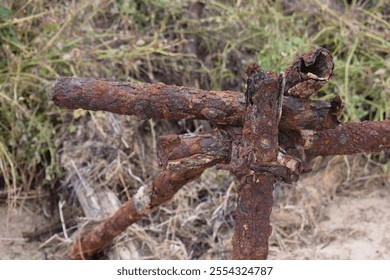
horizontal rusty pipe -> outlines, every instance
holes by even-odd
[[[197,155],[201,155],[206,158],[207,157],[216,161],[222,162],[230,158],[231,148],[232,143],[230,138],[226,136],[226,132],[216,129],[213,132],[200,134],[190,133],[178,135],[174,134],[160,136],[158,142],[158,158],[163,169],[171,169],[176,164],[175,160],[193,157]],[[183,162],[179,163],[183,165]]]
[[[390,120],[380,121],[351,122],[339,125],[337,128],[320,131],[312,131],[306,130],[297,132],[288,139],[289,135],[283,137],[288,137],[284,141],[288,142],[292,145],[298,145],[302,147],[307,155],[313,158],[318,156],[341,155],[347,155],[357,153],[378,153],[385,150],[390,150]],[[217,130],[205,134],[208,139],[215,139],[215,142],[202,140],[204,134],[191,134],[192,143],[202,142],[203,146],[197,145],[192,153],[187,152],[188,155],[205,152],[213,145],[225,147],[221,155],[221,161],[225,161],[229,162],[232,148],[231,141],[235,139],[230,139],[232,133],[226,134],[221,128],[222,133]],[[182,137],[176,144],[174,149],[178,151],[184,151],[189,149],[188,144]],[[234,132],[239,138],[242,137],[242,128],[234,128]],[[165,153],[173,155],[173,146],[171,151],[167,149]]]
[[[137,84],[125,82],[119,82],[97,79],[63,77],[58,79],[55,84],[52,95],[52,99],[57,106],[70,109],[101,110],[119,114],[136,115],[145,118],[161,118],[173,120],[186,119],[206,119],[216,124],[225,125],[242,126],[242,120],[246,107],[243,93],[231,91],[208,91],[199,89],[182,87],[160,83],[152,84]],[[283,114],[280,126],[287,126],[291,129],[305,129],[318,130],[335,127],[338,123],[337,118],[337,104],[324,101],[315,101],[287,96],[283,98]]]
[[[311,158],[318,156],[341,155],[345,155],[357,153],[378,153],[385,150],[390,150],[390,120],[380,121],[370,121],[345,123],[336,128],[322,131],[310,131],[304,130],[300,132],[302,138],[301,143],[307,155]]]

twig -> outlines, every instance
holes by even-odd
[[[25,242],[29,240],[28,238],[21,238],[5,237],[0,237],[0,241],[4,241],[19,242]]]
[[[70,238],[68,236],[66,227],[64,218],[62,209],[63,207],[66,203],[65,201],[59,201],[58,204],[60,218],[63,232],[65,239],[66,239]]]
[[[134,179],[140,183],[141,185],[145,185],[145,182],[139,177],[133,174],[132,169],[131,171],[131,167],[129,167],[128,170],[129,175]]]

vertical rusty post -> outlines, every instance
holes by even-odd
[[[270,218],[273,201],[272,192],[275,179],[271,166],[277,166],[278,144],[278,126],[281,113],[282,93],[275,73],[262,71],[258,65],[252,65],[247,69],[248,79],[248,86],[246,94],[248,104],[245,116],[241,143],[238,143],[236,149],[238,150],[237,159],[238,164],[232,170],[239,180],[237,206],[233,242],[233,259],[266,259],[268,255],[268,239],[271,233]]]

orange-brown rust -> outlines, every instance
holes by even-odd
[[[193,134],[193,133],[178,135],[164,135],[159,137],[158,148],[159,153],[158,156],[164,170],[167,166],[169,160],[175,160],[181,158],[187,158],[193,155],[199,154],[212,156],[220,162],[230,160],[231,146],[231,139],[220,130],[215,130],[211,133]]]
[[[122,205],[120,209],[115,212],[113,216],[109,218],[94,229],[81,235],[73,245],[70,251],[70,259],[91,259],[98,252],[110,245],[113,239],[117,236],[133,223],[152,212],[160,205],[170,200],[180,188],[189,182],[200,177],[205,169],[222,161],[217,157],[212,163],[204,163],[201,159],[198,164],[194,164],[195,169],[184,165],[179,165],[179,169],[176,173],[170,170],[165,170],[155,177],[153,181],[149,183],[146,187],[142,187],[139,194],[135,195],[131,200]]]
[[[274,174],[257,172],[251,169],[252,165],[266,165],[277,161],[278,149],[278,131],[280,111],[282,107],[278,79],[275,73],[261,71],[260,68],[252,67],[253,69],[247,72],[252,74],[248,79],[247,98],[249,102],[244,119],[242,134],[242,141],[234,143],[233,147],[238,150],[237,154],[232,154],[232,171],[239,180],[237,209],[236,210],[236,222],[234,228],[234,234],[232,242],[233,248],[233,259],[266,259],[268,255],[268,239],[271,232],[270,217],[273,202],[272,191],[274,182],[276,178]]]
[[[384,150],[390,150],[390,120],[387,120],[379,122],[372,122],[368,121],[356,123],[352,122],[340,125],[336,128],[322,131],[301,131],[303,147],[306,151],[306,154],[311,158],[318,156],[339,155],[344,155],[358,153],[378,153]]]
[[[306,129],[309,127],[316,127],[312,130],[322,130],[334,128],[339,124],[338,118],[340,115],[343,107],[340,97],[335,97],[331,102],[325,101],[314,101],[307,99],[303,99],[291,96],[284,96],[283,109],[279,127],[281,129],[299,130]]]
[[[57,80],[53,89],[52,98],[56,105],[65,108],[72,109],[101,110],[119,114],[136,115],[145,118],[160,118],[177,120],[182,119],[206,119],[218,125],[225,125],[242,126],[242,121],[246,108],[242,93],[230,91],[219,92],[161,84],[137,84],[96,79],[74,78],[61,77]],[[281,124],[287,126],[291,129],[308,129],[317,130],[335,127],[338,123],[332,116],[332,106],[330,102],[295,99],[286,96],[283,100],[283,116]]]
[[[128,226],[137,221],[144,216],[139,214],[135,209],[133,201],[131,200],[122,205],[115,214],[97,227],[91,231],[80,235],[74,243],[69,252],[70,259],[90,259],[98,252],[109,246],[114,238],[124,231]]]
[[[245,121],[243,129],[243,137],[246,143],[253,146],[253,151],[255,156],[250,163],[260,163],[276,161],[276,158],[278,150],[278,138],[279,116],[279,110],[281,110],[279,87],[278,80],[276,74],[272,72],[264,72],[260,71],[259,73],[262,77],[261,81],[256,81],[256,74],[253,74],[248,80],[250,84],[253,79],[253,86],[248,88],[254,91],[252,99],[254,106],[250,107],[245,116]]]
[[[215,91],[209,91],[192,88],[181,87],[173,85],[166,85],[162,83],[150,84],[137,84],[104,80],[67,77],[57,79],[53,90],[52,99],[57,106],[70,109],[102,110],[120,114],[131,115],[135,115],[145,118],[184,119],[207,119],[218,124],[238,125],[240,117],[243,113],[243,107],[240,102],[240,92],[225,91],[221,94]]]
[[[248,81],[245,102],[241,93],[229,91],[220,92],[165,85],[161,83],[141,85],[103,80],[71,78],[58,78],[53,91],[53,100],[56,105],[71,109],[105,110],[115,113],[140,116],[144,118],[187,119],[207,119],[216,125],[217,129],[209,133],[160,136],[158,148],[159,158],[164,171],[157,175],[152,182],[143,187],[111,217],[92,230],[81,235],[74,243],[70,253],[71,259],[88,259],[109,245],[126,227],[152,212],[160,205],[169,201],[182,186],[199,177],[206,168],[217,165],[231,171],[239,179],[236,218],[232,243],[234,259],[266,259],[268,254],[268,239],[271,233],[270,218],[273,200],[272,193],[274,180],[296,181],[301,173],[311,171],[307,161],[316,156],[351,154],[360,152],[373,153],[390,149],[390,121],[339,124],[338,118],[343,106],[340,98],[336,97],[330,102],[309,100],[308,97],[318,91],[333,75],[333,58],[327,50],[319,48],[295,59],[291,66],[277,77],[275,73],[262,71],[259,65],[253,64],[247,68]]]
[[[321,89],[332,76],[334,66],[333,59],[329,51],[323,48],[318,48],[316,49],[296,58],[291,65],[285,70],[286,82],[285,90],[284,94],[301,98],[307,98]]]
[[[270,223],[270,217],[273,201],[272,190],[273,192],[273,176],[265,175],[255,175],[245,177],[243,180],[247,182],[238,186],[238,197],[235,221],[234,236],[232,240],[233,250],[233,259],[245,260],[252,259],[266,259],[268,255],[268,240],[272,230]]]
[[[311,158],[319,156],[338,155],[345,155],[357,153],[377,153],[386,150],[390,150],[390,120],[377,122],[373,121],[359,122],[353,122],[341,124],[335,129],[329,129],[321,131],[312,131],[308,130],[298,131],[291,131],[283,130],[279,135],[279,142],[280,146],[287,150],[297,145]],[[227,143],[227,145],[221,144],[224,148],[221,159],[223,158],[223,162],[229,162],[232,164],[231,158],[237,162],[237,158],[232,157],[232,145],[233,138],[238,136],[237,142],[241,142],[242,134],[242,128],[230,127],[229,134],[223,133],[218,130],[202,134],[193,135],[193,139],[194,143],[201,142],[203,138],[215,139],[222,138],[220,143]],[[213,141],[205,142],[203,146],[192,150],[192,153],[196,153],[202,150],[206,151],[212,149]],[[165,152],[170,155],[170,159],[175,159],[176,149],[181,149],[180,146],[186,143],[177,141],[178,147],[172,146],[170,151]],[[176,134],[175,138],[181,139]],[[185,156],[190,155],[188,152]]]

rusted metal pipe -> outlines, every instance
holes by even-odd
[[[284,94],[301,98],[307,98],[320,90],[332,76],[334,67],[333,58],[328,50],[321,48],[317,48],[303,55],[298,56],[285,71],[286,83],[284,91]]]
[[[310,131],[304,130],[300,132],[302,139],[300,140],[307,155],[311,158],[318,156],[341,155],[345,155],[359,153],[378,153],[385,150],[390,150],[390,120],[383,121],[378,121],[352,122],[343,124],[334,129],[330,129],[322,131]]]
[[[208,157],[214,161],[218,161],[218,163],[229,161],[231,152],[232,141],[226,132],[222,130],[216,129],[214,131],[200,134],[189,133],[178,135],[174,134],[170,135],[163,135],[159,137],[158,144],[158,158],[163,169],[168,169],[172,168],[176,160],[193,157],[193,156],[200,155],[205,158]]]
[[[204,135],[196,138],[189,135],[172,135],[162,137],[162,143],[159,144],[164,155],[162,159],[165,170],[159,174],[148,184],[140,188],[137,193],[132,199],[125,203],[109,218],[90,231],[81,234],[74,243],[70,250],[69,254],[71,259],[90,259],[98,252],[110,245],[113,239],[125,230],[130,225],[154,211],[159,206],[170,200],[179,189],[189,182],[198,178],[204,170],[216,164],[224,162],[228,157],[224,152],[224,145],[228,146],[229,141],[223,141],[220,134],[216,133],[211,135]],[[184,143],[187,148],[181,153],[176,147],[176,143]],[[213,143],[213,139],[217,141],[217,144]]]
[[[136,84],[93,79],[59,78],[53,90],[53,100],[56,105],[71,109],[103,110],[121,114],[170,119],[206,119],[217,125],[218,129],[208,133],[200,134],[168,135],[160,137],[158,148],[159,158],[163,171],[148,184],[142,187],[133,198],[122,206],[113,216],[102,223],[95,229],[81,235],[73,245],[70,255],[72,259],[89,258],[105,247],[128,226],[153,211],[160,205],[170,200],[177,191],[187,183],[199,177],[206,168],[217,165],[231,171],[238,179],[238,200],[233,241],[233,259],[266,259],[268,254],[268,240],[271,230],[269,219],[272,207],[272,195],[273,183],[277,180],[296,181],[301,173],[310,171],[306,161],[317,156],[349,154],[360,152],[374,153],[390,149],[390,121],[339,124],[338,117],[342,109],[342,101],[337,97],[330,102],[308,100],[307,98],[316,92],[331,78],[333,71],[333,58],[327,50],[319,48],[299,57],[278,77],[273,73],[262,71],[259,66],[253,65],[246,70],[249,77],[245,102],[242,93],[228,91],[220,92],[157,84]]]
[[[90,231],[81,234],[74,243],[70,250],[69,254],[71,259],[90,259],[98,252],[109,246],[114,238],[120,234],[129,226],[135,222],[153,212],[157,207],[171,199],[177,191],[187,183],[198,178],[207,167],[190,170],[187,173],[178,173],[167,170],[162,172],[154,178],[154,180],[146,186],[142,187],[132,199],[122,205],[120,209],[115,212],[112,216]]]
[[[237,189],[238,197],[234,230],[234,235],[232,240],[233,250],[233,259],[266,259],[268,255],[268,238],[271,233],[270,218],[273,201],[272,191],[276,176],[271,173],[254,172],[253,166],[265,166],[277,162],[278,148],[278,128],[282,107],[282,94],[279,88],[278,80],[275,73],[262,71],[259,67],[252,66],[247,69],[248,81],[247,97],[248,105],[245,116],[241,142],[237,143],[238,157],[234,158],[233,154],[231,172],[238,178],[239,182]]]
[[[57,106],[69,109],[101,110],[119,114],[136,115],[145,118],[161,118],[173,120],[188,119],[206,119],[216,124],[225,125],[242,126],[242,120],[246,109],[243,93],[231,91],[208,91],[199,89],[182,87],[160,83],[152,84],[137,84],[96,79],[74,78],[63,78],[58,78],[53,89],[52,98]],[[338,123],[337,118],[337,106],[328,101],[314,101],[286,96],[283,101],[283,116],[281,124],[292,129],[306,129],[317,130],[335,127]]]
[[[234,235],[232,240],[233,250],[233,259],[245,260],[252,259],[267,259],[268,253],[268,239],[272,232],[272,228],[270,225],[270,218],[273,202],[273,187],[275,176],[269,175],[252,175],[243,177],[241,182],[237,187],[238,198],[235,218]],[[248,180],[247,184],[244,180]]]
[[[280,144],[287,147],[293,147],[298,146],[311,158],[319,156],[342,155],[346,155],[358,153],[378,153],[386,150],[390,150],[390,119],[383,121],[352,122],[339,125],[337,128],[320,131],[294,131],[290,134],[285,135],[286,131],[282,131],[284,140]],[[234,154],[232,144],[234,140],[240,142],[242,137],[242,128],[234,127],[225,127],[207,133],[195,134],[191,134],[191,147],[185,139],[190,136],[180,137],[180,141],[177,141],[172,151],[165,150],[164,154],[169,154],[170,159],[174,159],[176,153],[182,153],[187,156],[198,153],[204,153],[209,150],[214,146],[221,147],[221,161],[230,162],[232,153]],[[177,139],[177,135],[171,135],[172,138]],[[211,151],[216,154],[216,149]],[[221,166],[221,168],[226,169],[226,167]],[[195,143],[202,143],[201,145]]]

